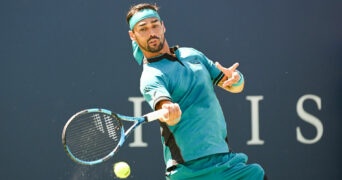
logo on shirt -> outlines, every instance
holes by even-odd
[[[196,60],[198,59],[196,58],[188,61],[192,64],[200,64],[200,61]]]

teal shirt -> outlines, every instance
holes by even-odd
[[[161,123],[162,131],[162,139],[164,151],[164,159],[168,167],[175,164],[185,162],[206,156],[219,153],[225,153],[229,151],[228,145],[226,140],[227,136],[227,129],[225,119],[219,102],[214,91],[214,86],[223,78],[223,73],[216,67],[214,63],[200,52],[192,48],[179,48],[174,52],[178,60],[162,56],[156,61],[144,64],[143,70],[140,81],[140,89],[146,101],[154,109],[157,102],[161,100],[167,99],[179,104],[182,114],[180,122],[174,126],[168,126],[164,123]]]

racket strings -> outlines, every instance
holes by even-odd
[[[118,144],[121,138],[121,130],[122,126],[121,121],[109,115],[101,113],[89,113],[87,114],[83,114],[78,116],[70,123],[66,132],[66,137],[68,149],[73,156],[83,161],[94,161],[103,158],[112,152]]]

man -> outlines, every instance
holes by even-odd
[[[132,41],[134,57],[139,64],[144,64],[140,82],[140,89],[145,99],[154,110],[163,108],[168,110],[169,114],[159,120],[162,128],[162,138],[167,179],[229,179],[260,180],[264,178],[264,170],[257,164],[247,164],[247,155],[240,153],[233,153],[229,151],[226,124],[223,112],[214,91],[213,85],[217,85],[230,92],[239,93],[244,89],[244,77],[236,68],[240,65],[236,63],[227,69],[218,63],[215,64],[200,52],[192,48],[182,48],[174,47],[170,48],[165,38],[165,27],[158,13],[158,6],[144,3],[132,7],[127,14],[127,21],[130,27],[129,34]]]

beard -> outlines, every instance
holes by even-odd
[[[163,49],[165,42],[165,38],[153,37],[151,37],[151,38],[147,40],[147,45],[145,46],[143,46],[139,43],[138,43],[140,47],[141,48],[146,51],[153,53],[159,52],[159,51]],[[161,41],[158,42],[160,43],[155,46],[150,46],[150,44],[148,42],[153,39],[157,39]]]

